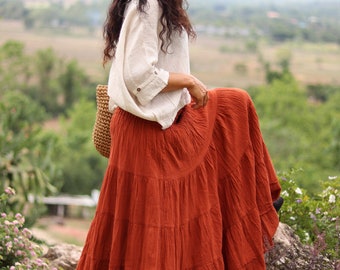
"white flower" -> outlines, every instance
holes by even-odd
[[[289,193],[285,190],[281,192],[281,195],[284,197],[289,197]]]
[[[296,218],[292,216],[290,218],[291,220],[295,220]]]
[[[336,202],[336,198],[335,195],[331,194],[329,197],[329,203],[335,203]]]
[[[12,225],[12,224],[9,220],[6,220],[5,219],[4,224],[8,226]]]
[[[302,194],[302,190],[300,188],[296,188],[295,191],[296,193],[301,195]]]
[[[305,233],[305,238],[307,241],[311,238],[310,237],[309,233],[305,232],[304,235]]]
[[[337,176],[329,176],[328,179],[331,180],[337,179]]]

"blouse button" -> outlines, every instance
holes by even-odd
[[[158,75],[158,72],[156,71],[153,72],[155,73],[153,74]]]
[[[140,92],[141,90],[141,88],[137,88],[137,92]]]

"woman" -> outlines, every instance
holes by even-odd
[[[114,0],[110,7],[104,30],[106,45],[104,52],[104,62],[112,60],[108,86],[111,110],[115,109],[111,123],[111,149],[108,167],[104,179],[95,217],[91,225],[77,270],[106,269],[160,270],[209,269],[265,269],[264,253],[272,244],[272,238],[278,225],[278,216],[272,204],[280,195],[280,187],[260,132],[256,112],[248,94],[244,90],[220,88],[208,91],[200,81],[190,74],[189,65],[188,38],[196,36],[180,0]]]

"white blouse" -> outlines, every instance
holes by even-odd
[[[191,98],[187,89],[179,89],[176,91],[161,93],[161,90],[168,84],[169,72],[184,73],[189,74],[190,70],[188,40],[188,36],[184,29],[182,34],[173,31],[172,41],[165,54],[161,49],[161,41],[158,35],[162,29],[160,18],[162,10],[157,0],[148,0],[146,7],[145,12],[139,12],[137,8],[138,1],[132,0],[128,5],[125,11],[125,16],[115,54],[110,71],[108,83],[108,94],[110,97],[109,109],[112,110],[117,106],[128,112],[144,119],[158,122],[164,129],[168,128],[174,121],[179,110],[190,102]]]

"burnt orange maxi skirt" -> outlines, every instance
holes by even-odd
[[[114,113],[111,124],[112,145],[107,170],[105,175],[95,216],[90,228],[77,270],[116,270],[120,269],[139,270],[227,270],[245,269],[260,270],[265,268],[264,253],[272,244],[272,238],[278,226],[278,216],[271,203],[279,197],[280,187],[260,131],[257,115],[249,95],[244,90],[220,88],[209,91],[210,99],[206,107],[196,110],[192,109],[189,105],[182,110],[175,123],[168,129],[162,130],[158,123],[144,120],[119,109]]]

